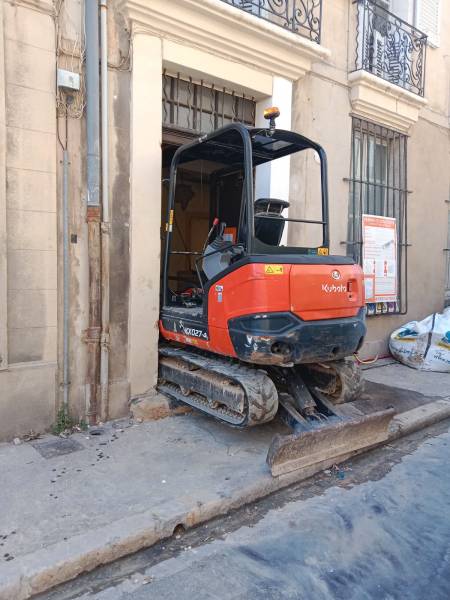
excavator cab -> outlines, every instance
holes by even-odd
[[[278,412],[298,432],[292,437],[274,438],[267,460],[274,475],[320,461],[323,452],[332,457],[333,437],[339,440],[341,455],[378,443],[387,436],[387,425],[392,415],[388,412],[356,418],[354,406],[349,413],[336,406],[355,401],[362,390],[361,372],[353,358],[363,341],[366,330],[362,269],[350,257],[330,255],[326,152],[320,145],[294,132],[275,129],[276,108],[268,111],[269,127],[265,128],[233,123],[178,148],[173,157],[170,172],[161,291],[159,385],[160,391],[230,425],[243,428],[270,422]],[[281,171],[269,166],[288,160],[297,174],[289,199],[270,197],[270,181]],[[281,182],[285,190],[289,191],[289,182]]]

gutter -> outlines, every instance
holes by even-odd
[[[98,392],[100,357],[101,323],[101,266],[100,209],[99,193],[100,185],[100,155],[99,104],[99,44],[98,5],[97,0],[86,0],[85,4],[86,70],[86,126],[87,148],[87,212],[88,242],[89,282],[89,323],[84,338],[87,345],[87,366],[85,390],[86,396],[86,410],[89,423],[96,424],[98,417]]]
[[[110,337],[109,327],[110,315],[110,229],[109,190],[109,148],[108,121],[109,115],[108,108],[108,36],[107,23],[108,13],[107,0],[100,0],[100,51],[101,73],[101,148],[102,210],[101,237],[101,282],[102,286],[101,309],[101,320],[102,330],[101,334],[100,375],[100,410],[102,420],[108,420],[109,388],[109,359]]]

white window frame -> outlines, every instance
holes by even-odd
[[[437,38],[435,38],[431,35],[426,32],[428,37],[428,46],[431,46],[433,48],[438,48],[440,45],[441,26],[442,6],[442,0],[438,0],[438,21]],[[413,2],[413,23],[415,27],[422,31],[420,20],[420,11],[423,0],[409,0]]]
[[[420,17],[421,9],[423,0],[388,0],[389,10],[400,18],[422,31],[423,27],[421,26]],[[440,25],[442,13],[442,4],[443,0],[438,0],[438,26],[437,37],[428,34],[428,45],[435,49],[440,46]],[[407,14],[402,10],[407,6]]]

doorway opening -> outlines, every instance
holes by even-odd
[[[170,215],[167,214],[169,191],[168,179],[165,177],[163,211],[165,206],[164,222],[169,224],[167,228],[171,230],[170,258],[167,262],[167,281],[168,295],[165,299],[165,304],[172,306],[182,306],[195,316],[199,316],[203,310],[204,284],[226,268],[226,261],[231,261],[233,256],[246,241],[246,220],[244,196],[244,165],[242,160],[232,165],[220,156],[189,156],[189,152],[185,150],[183,162],[177,165],[174,192],[174,204]],[[242,139],[237,131],[232,131],[231,136],[239,154],[243,153]],[[215,246],[219,241],[224,246],[230,246],[229,252],[218,251]],[[167,147],[167,156],[172,151]]]
[[[175,201],[176,208],[172,226],[173,255],[167,280],[175,298],[189,296],[193,314],[201,310],[199,270],[199,258],[203,253],[211,222],[214,218],[211,212],[213,205],[218,212],[221,198],[228,197],[227,206],[221,209],[230,228],[238,229],[243,177],[237,173],[220,174],[225,165],[207,160],[193,160],[178,169]],[[254,98],[204,81],[169,73],[164,69],[162,81],[163,131],[162,142],[161,258],[164,254],[171,163],[176,150],[181,146],[234,121],[253,126],[255,122],[256,103]]]

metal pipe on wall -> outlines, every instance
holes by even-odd
[[[85,0],[85,31],[86,91],[87,167],[87,206],[99,206],[100,174],[100,128],[99,105],[100,92],[99,85],[99,43],[98,4],[97,0]]]
[[[97,0],[85,0],[85,44],[86,66],[86,123],[87,145],[87,213],[89,269],[89,322],[85,337],[88,351],[86,381],[86,401],[88,418],[90,423],[96,423],[98,415],[98,391],[100,360],[101,318],[101,248],[99,191],[100,187],[100,176],[99,77],[99,23],[98,4]]]
[[[109,375],[109,351],[110,289],[109,279],[110,275],[110,222],[109,199],[109,148],[108,125],[108,57],[107,0],[100,0],[100,52],[101,74],[101,165],[102,191],[102,224],[101,229],[102,251],[102,296],[101,319],[102,323],[100,369],[100,394],[101,400],[100,413],[103,420],[108,419]]]
[[[70,283],[69,268],[69,218],[68,195],[68,171],[69,165],[68,152],[66,148],[63,149],[63,179],[62,183],[63,203],[63,405],[66,413],[68,409],[69,375],[69,287]]]

